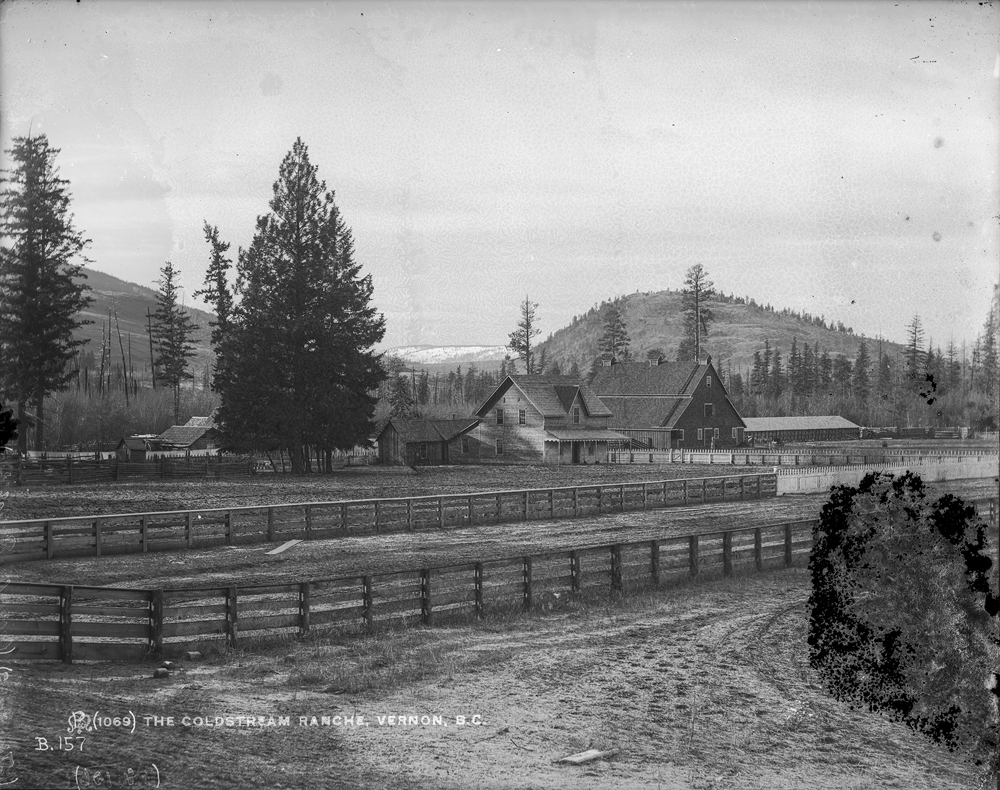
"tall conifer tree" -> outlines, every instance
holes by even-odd
[[[226,375],[219,383],[220,405],[217,417],[228,447],[240,450],[286,450],[294,472],[310,469],[311,447],[323,452],[329,469],[333,449],[350,449],[371,435],[378,388],[387,374],[372,347],[384,337],[384,319],[371,304],[373,289],[371,275],[361,275],[361,265],[355,261],[353,236],[325,183],[318,179],[318,168],[310,163],[307,146],[299,138],[281,164],[267,214],[258,217],[256,233],[249,247],[239,253],[236,297],[221,354]]]
[[[73,226],[67,180],[59,178],[54,162],[59,150],[50,147],[45,135],[13,138],[13,147],[6,152],[13,166],[0,174],[0,309],[0,390],[16,404],[18,422],[22,427],[18,437],[18,450],[23,454],[27,448],[27,406],[33,405],[35,413],[35,447],[44,446],[44,400],[47,395],[65,388],[74,373],[66,368],[85,340],[73,339],[74,330],[88,322],[80,314],[90,302],[82,266],[88,261],[82,255],[89,242]]]
[[[152,330],[155,349],[154,363],[157,380],[169,384],[174,392],[174,424],[180,423],[180,390],[182,382],[193,378],[190,368],[190,360],[195,354],[192,337],[197,328],[178,300],[177,272],[168,260],[161,270],[160,288],[156,295],[157,307],[153,317]]]

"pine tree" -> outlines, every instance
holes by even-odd
[[[911,322],[907,327],[907,344],[905,354],[907,370],[907,378],[912,382],[922,386],[924,379],[924,366],[926,353],[923,349],[923,341],[924,335],[919,315],[915,315]]]
[[[702,265],[696,264],[688,269],[685,280],[685,287],[682,291],[682,308],[684,312],[684,338],[679,345],[677,355],[678,361],[698,361],[701,357],[704,338],[708,337],[708,329],[714,317],[707,303],[716,295],[713,282],[709,281]]]
[[[85,341],[73,339],[74,330],[90,322],[80,316],[90,302],[83,269],[85,247],[90,243],[73,226],[67,180],[60,178],[54,163],[60,149],[50,148],[45,134],[33,137],[16,137],[6,154],[13,166],[0,172],[0,359],[0,391],[16,405],[19,432],[17,449],[22,455],[27,449],[27,408],[30,403],[35,409],[35,446],[44,447],[44,400],[49,394],[65,389],[74,373],[67,366]]]
[[[508,348],[516,354],[521,359],[525,366],[526,375],[532,375],[536,372],[535,367],[535,356],[532,346],[532,340],[542,332],[536,325],[536,311],[539,304],[531,302],[527,294],[524,301],[519,307],[520,315],[516,331],[510,334]]]
[[[599,351],[610,355],[618,361],[628,361],[631,356],[629,346],[630,340],[619,303],[615,301],[606,307],[603,323],[603,332],[599,342]]]
[[[307,147],[299,138],[281,164],[267,215],[259,216],[252,244],[238,255],[238,300],[231,315],[228,340],[223,346],[227,376],[220,393],[219,420],[228,448],[244,450],[287,450],[294,472],[308,471],[313,447],[325,454],[328,469],[333,450],[351,448],[370,436],[378,389],[386,374],[372,347],[384,337],[384,320],[370,304],[373,292],[371,276],[361,276],[361,265],[355,261],[353,236],[334,201],[334,195],[317,176],[318,168],[310,163]]]
[[[867,401],[870,394],[871,389],[869,368],[871,364],[865,337],[862,335],[861,341],[859,345],[853,368],[853,376],[852,387],[854,396],[863,402]]]
[[[174,389],[174,424],[180,423],[180,391],[182,382],[192,379],[189,360],[195,355],[192,337],[197,328],[178,300],[177,272],[168,260],[162,269],[156,300],[157,306],[153,316],[152,330],[155,347],[154,364],[157,380],[168,384]]]

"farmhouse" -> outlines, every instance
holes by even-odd
[[[609,443],[626,442],[626,437],[607,428],[611,412],[590,387],[571,377],[543,375],[514,375],[506,377],[475,413],[481,421],[467,447],[468,453],[462,456],[469,462],[496,463],[596,464],[607,461]]]
[[[214,426],[212,417],[192,417],[184,426],[171,426],[159,436],[162,450],[209,450],[217,448],[220,433]]]
[[[474,418],[431,420],[391,418],[377,436],[379,462],[386,465],[448,464],[452,461],[451,456],[453,452],[461,453],[463,445],[462,438],[479,424],[479,420]],[[468,439],[463,444],[468,449]]]
[[[801,416],[799,417],[773,417],[745,418],[747,437],[757,444],[773,441],[786,443],[792,442],[830,441],[839,440],[856,440],[860,438],[861,427],[839,416]]]
[[[591,385],[612,412],[609,427],[629,437],[633,442],[652,449],[732,447],[743,442],[745,425],[734,407],[709,356],[705,363],[687,362],[668,363],[657,359],[640,362],[607,362],[597,369]]]

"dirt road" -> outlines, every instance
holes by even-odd
[[[5,683],[3,781],[18,780],[14,787],[65,788],[94,786],[95,771],[102,770],[103,787],[118,786],[131,767],[134,787],[151,787],[154,763],[163,789],[186,788],[582,788],[856,790],[897,787],[912,790],[955,790],[976,787],[976,769],[928,741],[871,714],[851,711],[824,695],[806,660],[807,572],[792,569],[764,576],[701,583],[624,600],[613,606],[579,604],[553,613],[459,628],[420,628],[365,638],[343,637],[331,642],[292,643],[263,655],[239,653],[187,665],[167,680],[151,680],[149,665],[16,665]],[[78,710],[110,717],[136,714],[136,729],[112,725],[84,734],[83,751],[37,750],[39,736],[52,748],[67,731],[68,716]],[[559,764],[557,759],[590,748],[611,753],[609,758],[581,766]],[[227,726],[226,717],[265,716],[264,726]],[[223,726],[202,726],[219,716]]]

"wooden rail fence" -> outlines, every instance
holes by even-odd
[[[155,460],[137,461],[121,461],[116,458],[103,460],[64,458],[46,458],[14,460],[4,463],[3,468],[10,476],[11,480],[29,486],[115,482],[133,482],[142,480],[238,477],[253,474],[257,471],[259,463],[247,458],[198,455],[180,455],[176,457],[160,457]]]
[[[0,588],[0,603],[6,618],[1,630],[7,660],[137,660],[147,656],[173,655],[184,650],[236,647],[243,638],[301,637],[318,630],[357,630],[388,623],[431,623],[443,616],[483,616],[486,611],[506,608],[543,609],[561,597],[589,593],[622,594],[707,574],[731,575],[738,570],[764,571],[793,565],[811,549],[816,519],[629,543],[596,546],[438,567],[283,584],[166,589],[125,589],[84,586],[10,583]],[[974,502],[991,527],[997,526],[997,500]],[[997,541],[990,541],[996,559]]]
[[[609,462],[621,464],[666,464],[670,463],[743,466],[757,465],[764,466],[841,466],[861,464],[880,464],[887,463],[900,464],[913,463],[917,464],[963,458],[982,459],[996,456],[996,451],[984,448],[930,448],[918,451],[902,448],[847,452],[834,450],[804,449],[779,451],[762,449],[741,448],[734,450],[647,450],[641,449],[617,450],[609,453]]]
[[[378,623],[431,623],[443,616],[483,616],[485,612],[506,607],[543,608],[562,597],[588,593],[622,594],[708,574],[730,575],[739,570],[763,571],[790,566],[811,550],[816,519],[635,542],[596,546],[438,567],[283,584],[166,589],[126,589],[68,585],[12,583],[0,586],[0,607],[5,614],[0,639],[7,660],[138,660],[148,656],[173,655],[187,649],[233,648],[247,637],[302,637],[314,631],[367,629]],[[991,528],[997,527],[997,500],[973,502]],[[992,555],[997,562],[998,540],[991,540]]]
[[[525,521],[590,516],[606,513],[636,511],[699,503],[733,501],[776,496],[776,476],[772,473],[632,483],[395,498],[197,510],[84,516],[0,522],[0,563],[57,558],[147,552],[304,539],[327,539]]]

